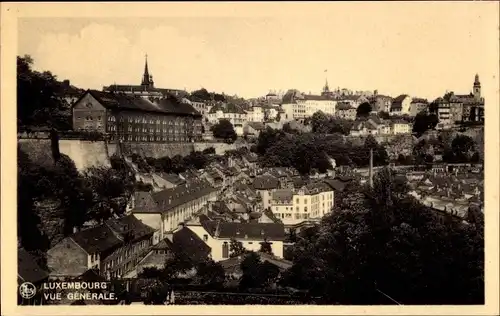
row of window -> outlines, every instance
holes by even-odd
[[[190,138],[185,136],[170,135],[166,136],[153,136],[147,135],[149,136],[139,135],[123,135],[118,137],[115,135],[111,135],[110,138],[111,140],[132,141],[173,141],[186,142],[190,140]]]
[[[130,255],[136,254],[141,251],[149,245],[149,241],[148,240],[144,240],[139,243],[134,244],[132,248],[130,250],[129,248],[125,249],[124,253],[123,253],[116,258],[111,260],[105,264],[105,269],[108,270],[112,269],[115,265],[119,265],[123,262],[128,260]]]

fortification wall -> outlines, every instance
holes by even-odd
[[[188,143],[124,143],[120,145],[103,141],[88,141],[76,139],[60,139],[58,143],[60,153],[68,156],[73,160],[77,169],[81,171],[93,166],[110,166],[110,162],[109,158],[116,153],[128,156],[134,153],[142,156],[158,158],[166,156],[171,157],[178,155],[185,156],[190,154],[193,150],[198,151],[213,147],[217,154],[224,154],[226,151],[246,147],[246,144],[231,144],[212,142]],[[51,143],[51,140],[46,138],[19,138],[18,143],[21,149],[29,155],[33,160],[40,164],[53,163]]]
[[[73,140],[59,139],[59,149],[61,153],[70,157],[74,162],[78,170],[83,170],[87,168],[95,166],[96,167],[101,166],[110,167],[110,162],[109,157],[115,152],[108,152],[105,141],[95,141]]]

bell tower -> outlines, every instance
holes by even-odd
[[[473,86],[473,93],[474,97],[478,102],[481,98],[481,85],[479,80],[479,76],[480,75],[476,74]]]
[[[149,74],[147,58],[147,53],[145,56],[145,64],[143,78],[141,84],[142,86],[146,88],[150,88],[154,87],[154,84],[152,75]]]

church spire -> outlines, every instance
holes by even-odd
[[[153,77],[149,74],[147,58],[147,53],[145,56],[145,65],[143,77],[141,84],[143,86],[151,87],[153,83],[152,78]]]

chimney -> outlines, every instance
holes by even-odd
[[[77,233],[79,230],[80,229],[76,226],[74,226],[73,229],[73,233]]]
[[[64,80],[63,79],[63,83],[62,81],[64,87],[69,88],[70,84],[70,80],[66,80],[68,79]]]

